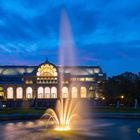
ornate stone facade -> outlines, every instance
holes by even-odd
[[[3,101],[16,101],[23,100],[21,101],[34,100],[49,100],[56,99],[60,97],[67,98],[86,98],[84,99],[94,98],[98,97],[98,92],[99,90],[98,85],[99,83],[104,81],[106,77],[105,73],[103,73],[101,67],[97,66],[78,66],[76,67],[72,66],[60,67],[62,66],[57,66],[47,61],[37,66],[0,66],[0,100]]]

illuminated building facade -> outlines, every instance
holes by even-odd
[[[3,102],[7,103],[7,107],[8,106],[15,103],[15,106],[19,105],[20,106],[23,101],[34,102],[34,101],[39,102],[47,102],[58,99],[59,97],[68,98],[81,98],[85,99],[96,98],[98,97],[98,93],[100,90],[98,85],[99,83],[104,81],[106,77],[105,73],[103,73],[101,67],[97,66],[67,66],[63,67],[61,66],[57,66],[51,63],[48,60],[38,66],[0,66],[0,101]],[[9,102],[10,105],[8,105]]]

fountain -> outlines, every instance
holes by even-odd
[[[71,98],[66,99],[66,98],[64,99],[60,89],[60,98],[57,102],[55,110],[51,109],[48,109],[41,118],[46,118],[47,120],[47,124],[49,124],[49,122],[53,122],[54,127],[55,125],[55,130],[62,131],[66,131],[71,129],[71,123],[73,119],[78,117],[79,104],[79,100],[77,101]],[[64,9],[62,9],[61,19],[60,28],[60,49],[59,56],[60,64],[62,67],[62,69],[60,70],[64,71],[63,68],[64,65],[75,65],[75,61],[74,48],[74,42],[72,36],[72,34],[68,18],[66,13]],[[64,81],[64,75],[62,74],[60,74],[59,78],[60,78],[59,82],[59,86],[61,90],[62,89]]]
[[[78,99],[74,99],[69,96],[68,98],[65,98],[60,90],[60,96],[57,102],[55,110],[52,109],[48,109],[41,118],[41,120],[34,120],[12,121],[0,122],[0,139],[5,140],[9,140],[20,139],[25,140],[29,139],[38,140],[42,140],[47,139],[51,140],[58,139],[64,140],[68,139],[75,140],[88,140],[95,139],[93,140],[106,139],[122,140],[127,139],[139,139],[139,136],[136,131],[140,126],[140,121],[138,120],[133,121],[130,119],[111,119],[109,116],[109,119],[97,118],[95,119],[92,111],[87,118],[83,118],[82,115],[88,114],[87,111],[86,105],[81,104],[82,102]],[[75,65],[74,45],[71,31],[66,12],[62,9],[62,14],[60,32],[60,57],[59,59],[62,66],[62,72],[63,70],[63,66],[67,64],[68,65]],[[61,90],[63,86],[64,78],[63,74],[60,74],[59,90],[60,88]],[[48,127],[51,125],[55,129],[51,130],[46,129],[46,125]],[[56,129],[58,131],[52,131]],[[68,131],[70,130],[76,130],[74,131]],[[135,101],[135,105],[136,103],[138,101]],[[56,132],[61,131],[63,132]]]
[[[61,99],[57,101],[56,110],[50,109],[47,110],[41,118],[45,118],[49,120],[47,120],[47,124],[51,121],[53,121],[53,125],[55,125],[55,130],[60,131],[66,131],[71,129],[71,123],[73,119],[78,117],[79,118],[77,113],[78,109],[78,106],[79,104],[72,100],[66,99]]]

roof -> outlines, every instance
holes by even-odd
[[[100,66],[63,66],[65,67],[61,66],[55,66],[58,68],[59,72],[64,73],[69,73],[73,75],[88,75],[96,73],[102,73],[102,70]],[[22,65],[17,66],[19,65],[1,65],[0,68],[0,75],[23,75],[25,73],[30,74],[36,69],[41,65],[38,66],[34,66]],[[43,62],[42,64],[44,64]],[[50,64],[52,64],[51,62]]]

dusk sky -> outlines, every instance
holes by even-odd
[[[60,20],[62,8],[64,8],[67,14],[70,23],[74,41],[75,43],[75,49],[76,53],[77,65],[101,65],[104,72],[106,72],[108,76],[119,74],[126,71],[130,71],[136,73],[140,71],[140,0],[62,0],[0,0],[0,65],[37,65],[41,63],[45,60],[47,56],[51,62],[57,65],[59,64],[58,57],[60,37]],[[62,33],[62,27],[61,30]]]

